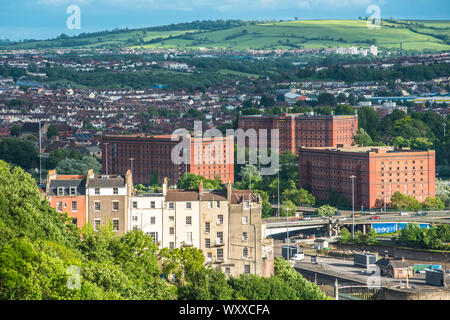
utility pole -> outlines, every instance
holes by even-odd
[[[108,147],[109,143],[104,143],[105,147],[105,163],[106,175],[108,175],[108,154],[107,156]]]
[[[354,209],[354,180],[356,177],[357,176],[353,175],[349,177],[352,179],[352,238],[354,239],[355,234],[354,233],[354,229],[355,223],[354,219],[355,214]]]

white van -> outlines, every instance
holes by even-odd
[[[408,213],[406,212],[400,212],[400,216],[408,216]]]

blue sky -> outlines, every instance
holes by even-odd
[[[285,20],[292,20],[296,15],[300,19],[354,19],[358,17],[367,15],[366,10],[369,5],[374,4],[380,7],[382,18],[429,19],[445,20],[450,18],[450,0],[445,0],[0,0],[0,39],[20,40],[25,39],[43,39],[52,38],[62,33],[71,35],[86,32],[109,30],[116,28],[136,28],[199,20],[233,19],[252,20],[268,19]],[[66,12],[68,5],[78,5],[81,10],[81,30],[69,30],[66,26],[66,21],[69,16]]]

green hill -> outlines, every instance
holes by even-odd
[[[369,29],[365,20],[311,20],[272,22],[247,22],[234,19],[231,23],[227,21],[219,21],[197,22],[159,27],[131,30],[123,30],[82,35],[77,37],[68,37],[64,36],[54,40],[25,42],[11,45],[0,45],[0,49],[25,48],[84,48],[107,47],[160,48],[196,49],[201,48],[222,48],[234,50],[259,49],[321,48],[326,47],[347,47],[352,46],[367,47],[374,43],[381,48],[399,48],[402,41],[404,50],[431,50],[442,51],[450,49],[450,21],[407,21],[383,20],[380,29]]]

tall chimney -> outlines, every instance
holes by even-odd
[[[167,195],[168,181],[167,177],[164,177],[163,182],[163,196],[166,196]]]
[[[202,195],[203,191],[203,180],[200,180],[199,187],[199,196]]]
[[[231,204],[232,187],[232,186],[230,181],[228,181],[227,188],[227,199],[229,204]]]

